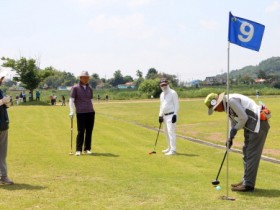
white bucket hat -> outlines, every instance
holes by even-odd
[[[89,75],[88,71],[82,71],[79,76],[80,77],[89,77]]]

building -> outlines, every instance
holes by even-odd
[[[117,88],[120,89],[134,89],[135,88],[135,84],[132,82],[126,82],[128,83],[118,85]]]

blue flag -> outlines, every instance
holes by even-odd
[[[229,42],[240,46],[246,48],[257,51],[259,51],[265,27],[264,25],[248,20],[239,17],[233,16],[230,11],[229,16],[229,23],[228,40]]]

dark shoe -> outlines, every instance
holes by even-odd
[[[9,185],[11,185],[15,183],[6,176],[1,176],[0,180],[0,184]]]
[[[241,184],[243,185],[241,185],[234,187],[231,188],[232,191],[249,192],[247,191],[251,191],[250,192],[254,191],[254,187],[248,186]]]
[[[231,184],[231,187],[235,187],[239,186],[243,184],[243,181],[241,181],[241,182],[233,184]]]

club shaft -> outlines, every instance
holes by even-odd
[[[71,151],[72,153],[72,149],[73,135],[73,118],[71,118],[71,141],[70,139],[71,143]]]
[[[161,122],[158,129],[158,131],[155,143],[154,148],[154,152],[157,144],[157,143],[160,131],[161,127],[161,123],[162,124]]]
[[[226,151],[223,158],[222,162],[217,175],[216,179],[217,181],[219,176],[224,162],[227,154],[227,149]]]

